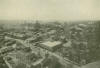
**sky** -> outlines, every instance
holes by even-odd
[[[64,20],[68,21],[81,20],[100,20],[100,0],[0,0],[0,19],[3,20]]]

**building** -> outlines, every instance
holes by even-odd
[[[81,67],[82,68],[100,68],[100,61],[95,61],[97,62],[94,62],[87,64],[86,65]]]
[[[62,42],[58,41],[50,42],[52,41],[45,41],[47,42],[40,43],[38,46],[50,51],[55,51],[59,48],[62,47]]]
[[[49,56],[47,57],[36,65],[32,65],[32,67],[30,68],[80,68],[80,67],[68,61],[64,62],[65,61],[61,60],[54,56]]]
[[[5,62],[2,56],[0,56],[0,68],[9,68]]]

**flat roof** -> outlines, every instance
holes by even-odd
[[[61,44],[61,42],[59,41],[50,42],[52,41],[47,41],[40,44],[44,45],[48,47],[52,47],[51,48]]]
[[[81,67],[82,68],[100,68],[100,61],[95,61],[97,62],[92,62]]]

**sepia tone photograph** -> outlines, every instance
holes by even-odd
[[[100,68],[100,0],[0,0],[0,68]]]

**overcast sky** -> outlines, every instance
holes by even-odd
[[[0,0],[0,19],[9,20],[14,20],[12,19],[19,20],[26,20],[24,19],[29,20],[100,20],[100,0]]]

